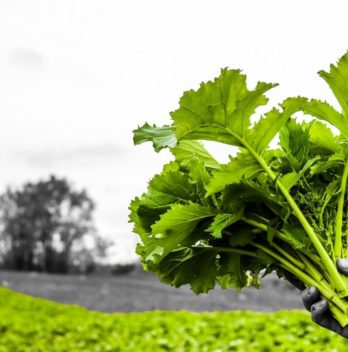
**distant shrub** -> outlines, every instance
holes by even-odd
[[[133,263],[125,263],[127,264],[121,263],[120,263],[113,265],[111,268],[111,273],[114,275],[123,275],[127,274],[131,272],[135,269],[135,264]]]

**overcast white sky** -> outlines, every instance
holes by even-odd
[[[320,69],[325,69],[348,50],[347,1],[287,0],[190,1],[140,0],[114,1],[108,0],[41,0],[2,0],[0,4],[0,192],[8,185],[18,186],[29,180],[34,181],[53,173],[70,179],[77,188],[86,188],[97,203],[96,224],[101,234],[117,241],[118,247],[113,260],[133,260],[136,240],[128,223],[128,206],[131,198],[145,191],[148,179],[171,157],[165,152],[153,153],[150,145],[132,146],[132,130],[146,121],[161,124],[169,123],[169,111],[175,110],[182,91],[198,87],[199,82],[214,78],[222,67],[241,68],[247,74],[251,87],[259,80],[281,83],[279,87],[270,92],[271,104],[275,104],[288,96],[300,94],[334,101],[325,84],[315,73]]]

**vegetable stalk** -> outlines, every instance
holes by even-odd
[[[348,295],[348,289],[343,279],[340,274],[339,274],[335,265],[326,251],[315,232],[290,194],[286,188],[281,182],[277,176],[270,168],[262,157],[245,141],[241,140],[241,142],[255,159],[262,167],[270,178],[275,181],[277,186],[282,193],[292,209],[295,215],[300,222],[315,247],[332,279],[332,281],[338,291],[339,294],[343,296]],[[229,132],[235,137],[236,138],[233,132]]]
[[[348,160],[345,161],[344,169],[341,182],[340,192],[337,209],[335,223],[335,231],[334,254],[334,260],[336,260],[342,257],[342,234],[343,218],[343,214],[344,202],[346,194],[346,188],[348,173]]]

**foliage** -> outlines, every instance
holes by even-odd
[[[136,264],[134,263],[118,263],[111,266],[111,274],[114,275],[123,275],[127,274],[131,272],[136,268]]]
[[[274,351],[295,352],[310,351],[335,352],[346,351],[346,344],[343,338],[312,324],[307,313],[299,311],[268,313],[236,312],[221,312],[205,313],[162,311],[123,314],[119,313],[109,314],[89,311],[81,307],[58,304],[41,299],[37,299],[2,288],[0,292],[0,352],[127,352],[138,351],[149,352],[170,351],[177,352],[246,351]]]
[[[85,191],[75,191],[66,179],[60,179],[52,176],[48,179],[34,183],[27,183],[20,189],[15,190],[10,188],[0,197],[0,207],[2,227],[1,242],[4,249],[5,266],[17,270],[42,270],[50,272],[67,272],[73,249],[77,244],[80,248],[84,237],[88,234],[97,238],[93,227],[92,216],[95,204]]]
[[[260,271],[267,273],[276,271],[278,275],[296,283],[298,287],[315,286],[329,302],[331,311],[342,326],[348,324],[348,302],[343,298],[348,296],[348,281],[336,270],[336,259],[348,256],[348,222],[346,185],[348,176],[348,52],[328,71],[319,73],[329,85],[341,106],[340,112],[325,102],[303,97],[289,98],[267,112],[255,123],[250,122],[257,109],[269,102],[265,93],[276,85],[259,81],[252,91],[247,87],[246,76],[238,70],[222,69],[220,76],[206,83],[201,83],[199,89],[185,92],[180,100],[178,109],[171,113],[172,123],[163,127],[146,124],[134,131],[134,144],[151,141],[156,152],[169,147],[175,160],[164,166],[163,171],[150,181],[146,193],[132,201],[130,219],[141,240],[137,250],[146,269],[157,274],[162,281],[177,287],[188,283],[195,293],[207,292],[218,283],[224,288],[232,287],[239,290],[249,285],[260,286]],[[212,141],[234,146],[239,150],[226,164],[221,164],[210,154],[201,141]],[[308,117],[307,122],[299,122],[296,117],[300,111]],[[276,138],[280,139],[277,147],[271,149],[270,144]],[[334,134],[328,126],[336,127],[338,134]]]

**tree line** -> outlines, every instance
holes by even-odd
[[[64,178],[58,178],[52,175],[47,179],[33,183],[29,182],[17,189],[8,187],[0,197],[0,261],[3,268],[15,270],[40,271],[55,273],[65,273],[72,270],[92,271],[96,258],[105,256],[107,248],[111,243],[100,237],[93,223],[93,213],[95,209],[95,203],[88,194],[86,190],[77,190]]]

